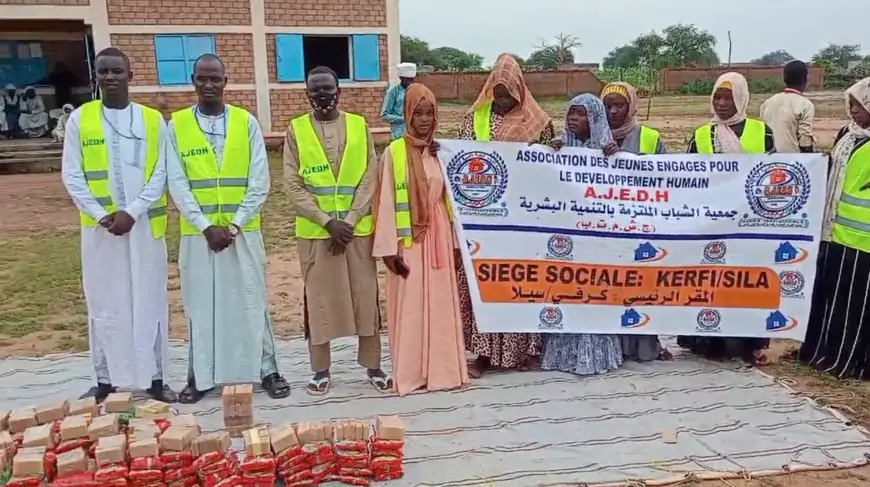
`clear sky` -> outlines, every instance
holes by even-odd
[[[532,51],[532,45],[542,38],[550,38],[561,32],[578,37],[584,45],[575,52],[577,62],[600,62],[611,49],[629,42],[640,34],[678,23],[693,24],[712,33],[718,39],[717,50],[722,61],[727,60],[728,45],[727,32],[731,29],[733,45],[732,62],[747,62],[773,50],[784,49],[797,58],[807,60],[819,49],[829,44],[861,44],[864,52],[870,51],[870,0],[483,0],[400,0],[400,33],[428,41],[431,47],[449,46],[483,55],[487,64],[491,64],[500,52],[509,51],[526,58]]]

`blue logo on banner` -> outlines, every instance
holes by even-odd
[[[448,162],[447,173],[455,199],[459,206],[460,214],[466,215],[504,217],[508,214],[506,203],[501,201],[507,189],[508,179],[507,167],[504,161],[498,154],[480,151],[460,151]]]

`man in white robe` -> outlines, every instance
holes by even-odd
[[[206,54],[195,61],[192,78],[199,100],[197,105],[174,113],[169,128],[168,174],[171,195],[182,216],[182,234],[179,258],[182,297],[190,336],[188,385],[179,396],[181,403],[196,403],[209,391],[219,385],[260,381],[271,398],[282,398],[290,395],[290,387],[278,371],[266,287],[266,254],[259,222],[260,211],[269,192],[270,178],[265,142],[258,121],[243,109],[223,103],[223,91],[227,81],[223,63],[216,55]],[[194,193],[206,187],[217,205],[199,201],[210,196]],[[234,202],[226,198],[227,190],[240,189]],[[229,160],[223,156],[230,150],[237,158]],[[232,170],[243,170],[241,176],[227,174]],[[196,174],[209,174],[204,179]]]
[[[25,91],[20,103],[20,107],[19,125],[21,130],[29,136],[34,138],[44,136],[48,131],[49,117],[44,104],[42,97],[38,95],[34,87],[28,86]]]
[[[164,384],[166,362],[168,358],[167,252],[164,234],[166,226],[166,124],[154,110],[129,101],[128,83],[132,76],[128,57],[118,49],[108,48],[98,54],[95,61],[97,79],[103,91],[104,100],[91,102],[74,111],[67,124],[62,161],[62,179],[67,190],[81,213],[81,246],[83,286],[88,310],[89,341],[96,386],[82,397],[93,396],[100,402],[117,388],[144,389],[154,398],[166,402],[176,402],[176,394]]]

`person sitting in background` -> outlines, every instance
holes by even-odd
[[[730,71],[724,74],[716,81],[711,98],[711,108],[714,120],[697,128],[689,144],[688,153],[711,154],[770,153],[775,151],[774,137],[770,128],[761,121],[747,117],[746,112],[750,96],[748,84],[744,76]],[[766,365],[770,363],[762,350],[768,347],[770,339],[754,338],[727,338],[696,336],[678,336],[678,345],[711,359],[723,360],[735,357],[740,358],[754,365]]]
[[[400,83],[389,88],[386,93],[381,112],[381,116],[382,120],[391,126],[392,139],[396,139],[403,136],[406,130],[406,125],[404,117],[404,104],[405,94],[408,87],[415,80],[417,67],[415,63],[402,63],[397,66],[397,71]]]
[[[55,95],[55,106],[61,106],[73,102],[72,91],[78,81],[76,75],[68,69],[63,62],[57,62],[51,73],[44,79],[35,84],[40,85],[47,84],[53,87]]]
[[[15,138],[18,132],[18,123],[21,99],[16,87],[11,83],[6,85],[2,93],[0,93],[0,109],[3,113],[2,117],[4,122],[0,125],[0,129],[7,138]]]
[[[815,286],[805,340],[798,354],[800,361],[840,378],[870,379],[870,327],[864,332],[863,319],[870,316],[867,312],[870,283],[870,240],[867,235],[870,224],[870,210],[867,206],[869,185],[867,175],[870,167],[870,78],[865,78],[846,90],[845,101],[851,122],[840,130],[830,157],[830,169],[827,187],[826,208],[823,220]]]
[[[622,82],[614,82],[606,85],[601,94],[610,128],[616,143],[622,151],[638,154],[664,154],[666,151],[658,131],[649,127],[639,124],[636,119],[638,97],[635,89],[632,85]],[[626,358],[642,361],[661,360],[669,360],[673,358],[669,351],[662,346],[657,335],[621,335],[622,350]]]
[[[813,133],[813,121],[815,110],[813,103],[802,94],[807,85],[808,69],[806,64],[798,60],[794,60],[785,65],[783,72],[783,78],[786,88],[782,93],[775,94],[761,105],[760,114],[765,123],[772,129],[776,146],[776,151],[782,153],[809,153],[814,152],[815,139]]]
[[[19,125],[22,131],[32,138],[42,137],[48,133],[48,129],[49,117],[42,99],[37,93],[34,87],[30,86],[25,89],[24,95],[20,103],[20,107]]]
[[[52,136],[55,142],[63,142],[65,134],[66,125],[69,119],[70,115],[74,110],[74,107],[70,104],[65,104],[62,108],[63,112],[58,119],[55,127],[52,132]]]

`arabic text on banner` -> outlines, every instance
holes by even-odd
[[[567,147],[558,152],[540,145],[441,140],[441,156],[450,185],[461,239],[467,244],[462,251],[476,317],[480,332],[541,332],[647,334],[804,338],[811,302],[822,215],[825,202],[826,163],[824,156],[811,154],[725,155],[672,154],[657,156],[636,156],[622,152],[607,158],[599,151]]]

